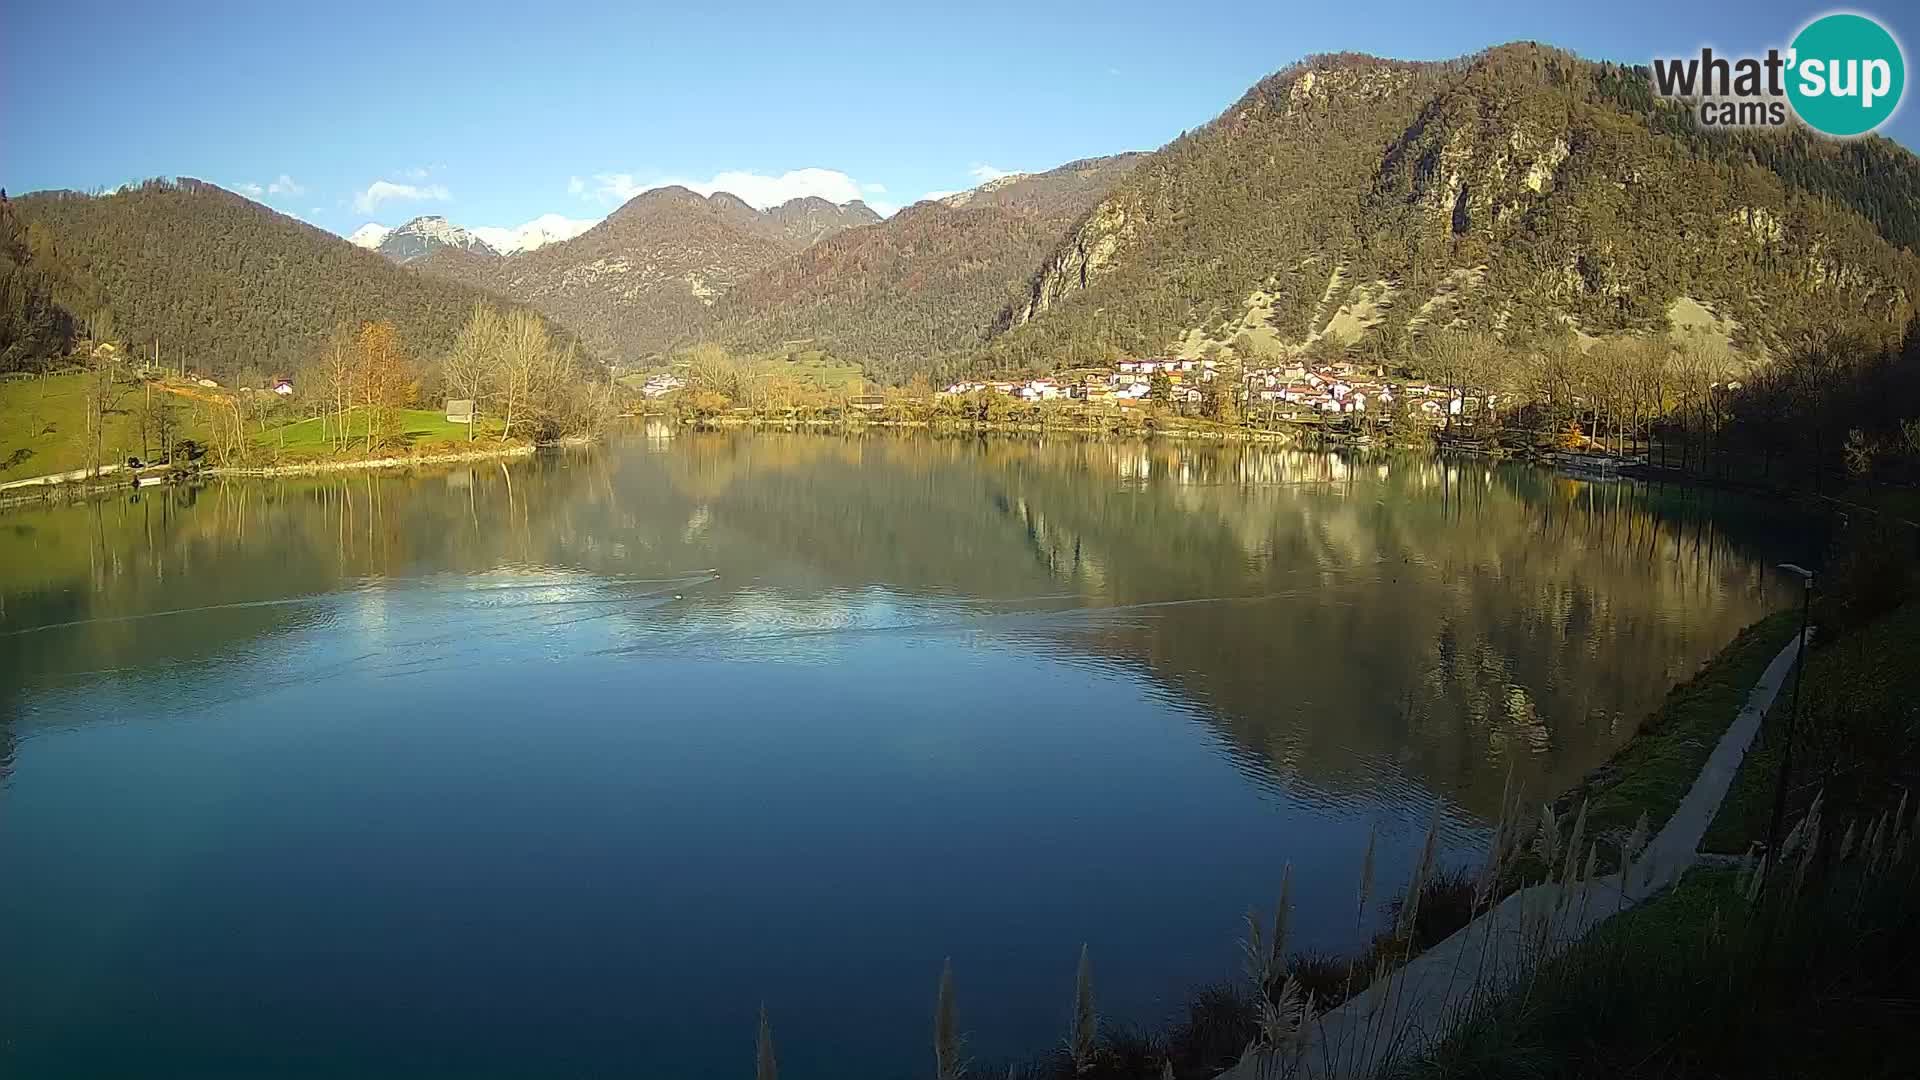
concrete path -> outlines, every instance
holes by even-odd
[[[109,475],[123,470],[125,465],[117,464],[104,464],[95,469],[84,468],[60,473],[48,474],[0,483],[0,491],[10,490],[38,486],[47,486],[89,479],[98,475]]]
[[[1623,878],[1617,874],[1567,888],[1542,884],[1511,894],[1484,915],[1358,995],[1315,1020],[1298,1063],[1246,1059],[1222,1075],[1231,1080],[1260,1080],[1291,1075],[1327,1080],[1360,1080],[1376,1076],[1386,1064],[1417,1054],[1441,1041],[1477,1000],[1509,990],[1541,962],[1559,953],[1604,919],[1632,907],[1673,884],[1696,860],[1697,850],[1765,716],[1798,658],[1801,642],[1796,637],[1770,663],[1674,813]]]

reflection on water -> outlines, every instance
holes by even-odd
[[[1361,939],[1350,900],[1367,827],[1384,830],[1383,880],[1402,880],[1428,818],[1443,814],[1453,858],[1471,857],[1509,769],[1537,797],[1556,793],[1606,756],[1674,683],[1782,597],[1770,561],[1805,551],[1753,505],[1721,496],[1597,486],[1476,460],[1382,459],[1151,444],[646,434],[604,449],[440,472],[230,483],[0,517],[0,1002],[0,1056],[27,1072],[57,1062],[109,1073],[161,1061],[195,1075],[393,1072],[471,1076],[545,1071],[736,1076],[759,1001],[768,1001],[789,1076],[831,1077],[852,1045],[904,1076],[919,1063],[934,974],[952,954],[978,1054],[1025,1052],[1056,1040],[1079,941],[1092,942],[1107,1016],[1155,1021],[1191,983],[1230,972],[1237,913],[1269,899],[1282,861],[1296,864],[1302,943],[1338,949]]]

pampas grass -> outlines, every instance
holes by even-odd
[[[759,1014],[756,1054],[756,1080],[778,1080],[778,1070],[772,1034],[766,1006],[762,1003]]]
[[[966,1063],[963,1057],[964,1038],[958,1030],[952,961],[950,957],[945,960],[938,985],[935,1015],[934,1038],[935,1080],[958,1080],[965,1075]]]
[[[1074,1007],[1068,1040],[1069,1051],[1076,1072],[1083,1073],[1091,1068],[1096,1051],[1098,1019],[1095,1011],[1090,953],[1088,945],[1083,943],[1076,976]]]
[[[1566,859],[1562,874],[1562,886],[1569,886],[1580,880],[1575,876],[1580,867],[1578,860],[1580,855],[1586,826],[1588,806],[1587,801],[1583,800],[1577,813],[1569,840],[1566,846]]]
[[[1363,858],[1358,892],[1357,925],[1364,924],[1364,914],[1373,886],[1375,866],[1375,857],[1378,829],[1377,822],[1370,824],[1366,849]]]
[[[1420,903],[1429,877],[1434,873],[1440,811],[1436,808],[1423,844],[1421,856],[1409,885],[1405,900],[1401,903],[1395,925],[1394,936],[1403,940],[1410,937],[1419,914]]]
[[[1276,971],[1284,968],[1285,947],[1290,916],[1292,883],[1292,865],[1289,861],[1283,868],[1281,888],[1277,900],[1269,949],[1271,956],[1270,967]]]

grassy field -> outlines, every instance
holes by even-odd
[[[390,442],[384,445],[385,451],[416,452],[434,448],[458,448],[469,442],[467,425],[449,422],[440,410],[401,410],[397,446]],[[332,427],[317,417],[271,428],[254,436],[255,445],[295,459],[308,459],[335,456]],[[498,419],[482,417],[473,427],[474,440],[497,440],[502,424]],[[366,413],[357,410],[348,416],[347,430],[350,437],[364,439],[366,432]],[[348,454],[360,452],[361,447],[347,447]],[[376,455],[384,448],[376,447]]]
[[[75,374],[0,380],[0,482],[85,468],[92,464],[93,442],[88,427],[84,376]],[[137,415],[146,392],[140,385],[121,385],[105,416],[99,463],[124,462],[127,457],[144,455]],[[194,405],[181,401],[176,414],[184,429],[182,437],[194,438],[198,422]]]
[[[76,373],[0,381],[0,483],[86,468],[93,464],[93,441],[88,429],[84,376]],[[367,457],[363,442],[335,452],[329,428],[316,418],[275,425],[253,434],[248,464],[266,463],[256,459],[302,461]],[[164,393],[135,381],[118,385],[105,417],[99,464],[124,463],[129,456],[148,458],[158,453],[157,441],[143,447],[139,417],[149,394]],[[449,422],[439,410],[403,410],[398,436],[374,448],[374,456],[454,449],[468,443],[467,427]],[[206,410],[217,407],[181,393],[170,397],[177,429],[174,437],[209,443]],[[502,425],[498,419],[482,418],[474,427],[475,440],[497,440]],[[362,439],[366,432],[364,412],[349,414],[349,434]],[[195,394],[210,396],[223,392],[187,387]]]
[[[864,372],[858,365],[840,361],[825,352],[810,350],[786,355],[745,359],[739,361],[748,376],[759,379],[780,376],[825,390],[856,389],[864,384]],[[660,366],[630,373],[620,377],[619,382],[631,389],[638,389],[654,374],[670,373],[685,377],[687,373],[684,367]]]

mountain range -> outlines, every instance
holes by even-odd
[[[577,236],[595,224],[592,220],[572,219],[551,212],[517,227],[476,227],[469,229],[449,222],[442,216],[423,216],[412,219],[395,228],[370,222],[348,235],[349,243],[382,253],[397,262],[405,263],[424,256],[436,248],[449,247],[485,254],[505,255],[528,251]]]
[[[670,186],[641,193],[577,237],[505,257],[467,245],[447,243],[432,248],[418,264],[421,272],[531,304],[573,329],[591,348],[626,362],[657,352],[703,322],[707,306],[755,273],[843,230],[880,221],[879,215],[858,200],[837,205],[820,198],[798,198],[763,211],[724,191],[705,197],[683,187]]]
[[[1846,328],[1879,335],[1904,327],[1920,294],[1920,158],[1882,137],[1835,141],[1802,130],[1711,133],[1653,94],[1646,69],[1587,61],[1550,47],[1516,42],[1448,62],[1406,62],[1353,54],[1310,57],[1262,80],[1222,113],[1156,151],[1088,159],[913,205],[884,220],[862,203],[801,199],[761,210],[732,195],[668,187],[641,193],[596,224],[542,218],[518,230],[466,229],[435,216],[356,232],[352,244],[377,250],[385,260],[204,184],[102,197],[33,195],[18,201],[22,220],[48,230],[50,250],[84,250],[85,303],[112,310],[129,330],[165,323],[170,336],[217,324],[226,355],[276,357],[316,347],[315,325],[402,309],[427,350],[475,299],[489,294],[536,308],[617,367],[649,366],[703,340],[748,353],[824,351],[888,382],[972,370],[1039,370],[1141,355],[1229,354],[1250,360],[1327,349],[1407,361],[1443,329],[1483,331],[1518,347],[1550,338],[1588,342],[1614,335],[1695,331],[1763,358],[1808,332]],[[251,286],[271,252],[298,251],[292,265],[345,280],[306,283],[339,303],[298,303],[299,317],[251,310],[281,293]],[[175,249],[205,253],[204,263],[181,267],[202,289],[152,285]],[[198,235],[244,222],[244,236],[275,238],[260,251]]]
[[[1140,153],[1076,161],[1047,172],[1002,177],[968,192],[910,206],[884,222],[841,232],[761,269],[718,298],[674,342],[680,345],[710,339],[747,352],[817,349],[862,366],[871,376],[892,381],[917,373],[940,374],[944,362],[984,349],[997,315],[1014,299],[1019,286],[1052,251],[1064,233],[1147,156]]]

